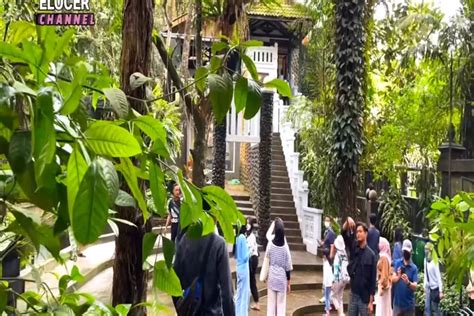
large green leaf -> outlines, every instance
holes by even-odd
[[[161,121],[150,116],[146,115],[145,116],[141,116],[134,120],[135,125],[136,125],[146,134],[151,138],[154,143],[152,147],[152,150],[161,156],[165,158],[169,158],[169,152],[167,146],[166,131]]]
[[[0,281],[0,313],[4,314],[3,313],[5,310],[7,304],[8,298],[10,292],[8,290],[8,282],[6,281]]]
[[[59,82],[64,100],[64,102],[60,112],[64,115],[68,115],[72,113],[76,110],[80,103],[82,95],[82,85],[84,81],[87,74],[87,69],[84,64],[80,63],[74,70],[74,77],[71,83],[63,81]]]
[[[200,194],[195,195],[190,188],[191,184],[189,184],[183,179],[183,175],[181,170],[179,170],[177,180],[180,186],[184,198],[181,204],[180,215],[180,225],[182,229],[195,222],[198,220],[202,210],[202,198]]]
[[[114,202],[118,195],[119,189],[119,181],[117,173],[113,164],[110,160],[98,156],[98,161],[101,167],[101,171],[103,174],[103,178],[105,179],[108,190],[109,196],[109,200],[111,206]]]
[[[221,68],[223,60],[222,56],[213,56],[210,61],[209,68],[210,73],[215,74]]]
[[[208,69],[205,67],[201,67],[196,70],[194,78],[196,83],[196,87],[200,92],[204,92],[207,83]]]
[[[166,205],[167,199],[167,195],[166,191],[165,184],[164,174],[159,166],[152,162],[150,165],[150,187],[152,194],[153,200],[156,210],[160,216],[165,217],[167,213],[167,209]]]
[[[118,169],[123,175],[135,199],[138,203],[138,205],[143,214],[145,221],[147,220],[149,216],[146,203],[142,192],[139,187],[137,177],[134,171],[134,167],[130,159],[126,158],[120,158],[121,163]]]
[[[248,87],[247,100],[244,114],[244,118],[248,120],[252,118],[257,114],[261,107],[263,100],[261,89],[259,85],[255,82],[249,79],[248,83]]]
[[[44,182],[50,181],[50,179],[43,179],[42,175],[47,164],[51,163],[54,158],[56,150],[56,138],[54,124],[53,96],[51,90],[43,90],[37,96],[36,101],[35,112],[32,133],[33,155],[35,159],[35,176],[38,186],[43,186]]]
[[[0,45],[0,56],[5,57],[11,61],[15,62],[24,62],[29,63],[31,62],[31,58],[30,54],[26,53],[16,46],[9,43],[2,42],[2,45]]]
[[[253,61],[250,57],[244,54],[242,55],[241,56],[246,68],[249,72],[251,76],[254,81],[258,81],[259,79],[257,69],[254,62]]]
[[[263,46],[263,42],[262,41],[254,40],[247,40],[239,45],[245,48],[252,47],[259,47]]]
[[[221,76],[213,74],[210,74],[208,78],[210,93],[209,91],[209,95],[214,115],[218,123],[222,122],[229,110],[231,105],[233,94],[233,86],[232,81],[228,75]]]
[[[169,239],[163,236],[162,238],[163,244],[163,252],[167,267],[168,267],[169,270],[172,267],[173,257],[175,253],[175,244]]]
[[[109,101],[111,106],[114,111],[120,118],[124,118],[128,116],[130,109],[127,98],[125,94],[121,89],[113,88],[105,88],[107,89],[103,89],[103,91],[106,97]]]
[[[86,162],[84,158],[81,153],[79,146],[76,144],[73,145],[73,150],[69,158],[67,168],[67,194],[68,200],[69,218],[72,219],[73,217],[73,213],[76,196],[83,178],[86,172],[88,167]]]
[[[211,47],[211,51],[212,55],[214,55],[224,49],[228,48],[228,44],[224,42],[220,41],[218,42],[214,42]]]
[[[166,293],[171,296],[178,297],[182,296],[182,289],[180,281],[173,268],[168,268],[165,261],[161,260],[155,264],[154,269],[154,287]]]
[[[9,150],[8,154],[8,158],[10,166],[15,174],[23,173],[25,170],[32,157],[31,132],[29,131],[16,130],[12,136],[10,142]]]
[[[119,190],[115,203],[117,206],[126,207],[136,207],[136,203],[134,199],[131,195],[126,192],[122,190]]]
[[[142,263],[144,263],[150,255],[152,252],[155,243],[158,236],[157,234],[150,232],[145,233],[145,234],[143,238],[142,251]]]
[[[75,201],[72,222],[74,235],[79,243],[88,244],[96,241],[103,232],[107,223],[109,202],[108,190],[106,181],[103,176],[100,164],[96,158],[89,166],[81,182]]]
[[[84,135],[86,136],[87,144],[95,153],[107,156],[116,157],[129,157],[137,155],[142,152],[140,145],[134,136],[125,129],[105,121],[96,121],[85,131]]]
[[[248,81],[245,77],[240,77],[237,81],[235,87],[234,98],[234,102],[237,114],[238,113],[240,113],[245,107],[247,102],[248,86]]]
[[[288,82],[285,81],[281,79],[274,79],[269,82],[266,83],[265,86],[266,87],[276,88],[279,94],[280,94],[286,97],[291,97],[292,95],[291,89],[288,83]]]

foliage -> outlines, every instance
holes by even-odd
[[[164,215],[163,206],[166,197],[165,174],[179,182],[184,194],[181,212],[183,220],[180,224],[198,237],[214,231],[214,218],[223,227],[228,228],[245,221],[232,199],[224,190],[212,187],[198,188],[183,178],[181,172],[167,164],[165,159],[169,157],[167,134],[163,123],[150,115],[140,115],[129,108],[127,97],[120,89],[111,87],[107,74],[92,74],[90,65],[78,59],[71,59],[58,70],[57,65],[69,56],[64,54],[73,35],[72,31],[60,34],[53,28],[37,28],[36,43],[25,37],[21,43],[3,43],[0,49],[0,55],[3,59],[0,81],[0,96],[1,150],[6,156],[15,178],[29,202],[40,208],[52,218],[53,224],[44,223],[18,205],[12,195],[0,204],[8,209],[14,219],[7,230],[25,238],[37,249],[43,245],[59,262],[64,261],[59,252],[59,236],[71,226],[76,239],[83,244],[93,243],[104,230],[115,204],[138,205],[145,222],[149,217],[144,191],[138,184],[138,179],[153,179],[150,188],[158,214]],[[81,99],[92,92],[102,98],[107,97],[118,119],[106,121],[92,119],[78,113],[84,110]],[[163,265],[171,260],[175,250],[165,251],[165,259],[154,264],[156,287],[177,296],[182,292],[172,267]],[[223,229],[225,238],[229,243],[234,241],[233,229]],[[119,174],[131,195],[119,190]],[[37,301],[29,306],[28,313],[34,313],[37,306]],[[62,309],[68,309],[69,298],[63,303],[57,304]],[[137,166],[133,166],[132,160],[141,162]],[[74,296],[75,303],[82,296]],[[55,304],[43,308],[57,308]],[[39,297],[37,293],[32,293],[33,297]],[[65,79],[61,74],[69,74]]]
[[[439,199],[431,205],[431,210],[428,216],[432,224],[432,228],[430,232],[430,239],[434,241],[437,245],[437,252],[440,261],[445,265],[448,279],[452,281],[458,289],[460,289],[465,277],[474,266],[474,225],[471,224],[474,222],[474,193],[469,193],[461,192],[452,198]],[[435,261],[437,259],[436,253],[433,252]]]
[[[395,238],[393,233],[397,227],[401,227],[405,235],[409,235],[410,230],[411,232],[410,222],[408,221],[408,217],[410,206],[396,189],[392,188],[388,191],[383,193],[381,199],[381,203],[379,207],[379,212],[381,212],[381,227],[382,233],[385,237],[391,241]]]

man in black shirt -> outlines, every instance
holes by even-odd
[[[367,245],[368,228],[365,224],[360,222],[356,224],[352,218],[349,216],[343,226],[342,233],[348,251],[349,259],[348,272],[350,276],[351,296],[349,307],[349,316],[365,316],[373,313],[373,302],[376,284],[376,267],[375,254]]]
[[[379,245],[380,233],[378,229],[375,226],[377,219],[377,215],[375,214],[371,214],[369,218],[370,220],[370,225],[368,230],[368,234],[367,241],[368,245],[375,254],[376,256],[376,260],[377,262],[379,251]]]

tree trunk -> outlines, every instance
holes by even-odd
[[[227,129],[226,131],[227,123],[225,118],[221,124],[214,123],[214,147],[213,168],[212,183],[223,188],[225,187],[225,183],[226,149],[226,137]]]
[[[144,234],[151,227],[143,222],[142,214],[135,208],[118,208],[119,217],[135,224],[135,227],[119,224],[119,235],[116,239],[112,296],[112,302],[114,306],[120,304],[138,304],[146,301],[147,279],[147,272],[142,269],[142,243]],[[154,0],[126,0],[124,7],[122,38],[123,42],[121,56],[121,89],[128,95],[142,99],[146,99],[145,86],[131,91],[129,79],[132,73],[137,72],[148,75],[151,63],[151,54]],[[130,105],[141,114],[148,113],[146,103],[133,101]],[[133,308],[128,315],[146,315],[146,306]],[[123,180],[122,189],[128,189]]]
[[[335,164],[336,190],[339,194],[339,215],[343,218],[356,212],[356,199],[357,189],[356,180],[359,158],[362,153],[363,112],[364,106],[365,74],[364,50],[365,46],[365,0],[339,0],[335,7],[336,29],[336,97],[335,116],[333,122],[333,128],[334,142],[332,148]]]
[[[270,225],[271,219],[271,175],[272,155],[271,151],[272,137],[273,93],[263,92],[263,103],[261,108],[260,125],[259,161],[259,195],[257,219],[259,227],[259,241],[265,248],[267,244],[266,233]]]
[[[195,112],[193,117],[194,119],[195,130],[194,149],[192,150],[193,164],[192,176],[192,180],[195,185],[202,188],[205,184],[205,177],[204,172],[205,166],[206,154],[208,135],[207,130],[209,123],[209,118],[207,114],[211,115],[210,114],[210,109],[203,109],[206,107],[201,107],[200,110]],[[201,102],[210,102],[205,99],[201,99]]]

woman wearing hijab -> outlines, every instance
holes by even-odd
[[[250,287],[249,264],[249,250],[246,237],[245,238],[246,226],[242,226],[239,235],[236,240],[235,252],[236,268],[237,286],[236,297],[235,310],[235,314],[241,316],[248,316],[248,311],[250,295]]]
[[[348,258],[346,253],[344,240],[342,235],[338,235],[334,242],[334,246],[335,250],[334,259],[333,269],[334,277],[334,282],[332,286],[332,302],[339,315],[340,316],[344,315],[343,304],[343,295],[344,289],[346,285],[350,280],[349,275],[347,270],[348,262]]]
[[[269,261],[269,269],[267,287],[267,316],[284,316],[286,312],[286,295],[291,291],[290,280],[290,272],[292,269],[292,264],[291,255],[288,247],[285,242],[285,235],[283,222],[280,218],[276,218],[274,225],[274,239],[267,245],[266,255]]]
[[[379,260],[377,266],[377,283],[378,293],[375,298],[376,308],[376,316],[381,316],[392,315],[392,306],[391,301],[392,297],[391,292],[391,257],[390,244],[386,238],[380,237],[379,246]]]

